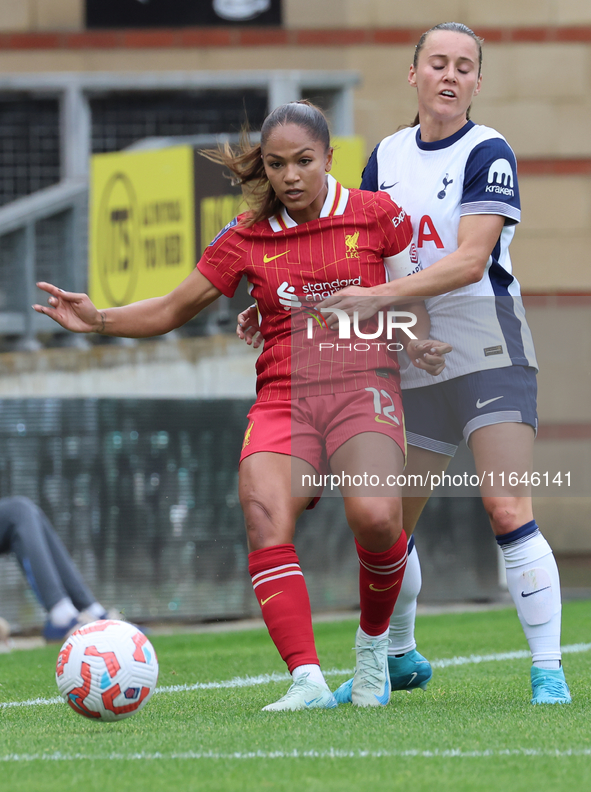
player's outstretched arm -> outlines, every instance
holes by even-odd
[[[333,307],[344,311],[351,316],[357,311],[360,320],[368,318],[388,305],[399,306],[410,299],[436,296],[479,281],[483,276],[490,256],[499,238],[505,222],[504,216],[492,214],[479,215],[468,215],[461,218],[458,233],[458,248],[425,269],[413,274],[372,287],[347,287],[324,300],[321,305],[323,309]],[[338,320],[335,314],[327,317],[328,326],[336,325]]]
[[[198,270],[194,270],[178,287],[165,296],[141,301],[125,306],[100,310],[96,308],[86,294],[66,292],[51,284],[43,282],[36,284],[39,288],[49,294],[48,305],[34,304],[33,309],[50,317],[64,328],[76,333],[86,333],[95,332],[111,336],[128,337],[150,337],[164,334],[182,325],[220,296],[221,292]]]

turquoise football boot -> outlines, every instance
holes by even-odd
[[[531,672],[532,696],[531,703],[535,705],[538,704],[565,704],[571,702],[571,695],[564,674],[562,667],[556,670],[546,670],[532,665]]]
[[[432,679],[432,668],[429,662],[415,649],[399,657],[391,656],[388,657],[388,662],[391,685],[391,690],[411,690],[416,688],[420,688],[426,690],[428,682]]]
[[[388,656],[388,665],[390,678],[391,690],[411,690],[417,688],[425,690],[432,677],[432,666],[417,650],[412,650],[401,657]],[[334,696],[339,704],[352,703],[352,678],[345,682],[334,692]]]

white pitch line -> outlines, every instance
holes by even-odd
[[[531,658],[530,650],[518,650],[511,652],[499,653],[483,655],[471,655],[467,657],[462,656],[446,659],[432,661],[431,666],[438,668],[443,668],[471,664],[478,664],[484,662]],[[579,653],[591,650],[591,643],[580,643],[562,647],[561,652],[565,654]]]
[[[38,698],[29,700],[13,702],[0,702],[0,709],[38,706],[64,703],[64,699],[60,697],[55,697],[51,698]]]
[[[413,749],[397,751],[350,751],[332,748],[320,751],[316,750],[305,751],[301,750],[283,751],[208,752],[150,753],[141,752],[128,754],[116,753],[94,755],[81,753],[67,754],[58,753],[44,754],[10,754],[0,757],[0,763],[9,763],[43,761],[67,762],[78,761],[104,761],[209,760],[295,759],[361,759],[398,758],[441,759],[469,759],[511,757],[537,758],[541,757],[556,758],[586,757],[591,756],[591,749],[544,750],[524,748],[472,751],[458,749],[436,750],[423,750]]]
[[[250,687],[267,684],[273,682],[280,682],[291,679],[291,675],[286,672],[282,673],[278,673],[264,674],[256,676],[236,677],[229,680],[218,682],[213,682],[188,684],[157,687],[154,693],[171,693],[198,690],[202,690]],[[336,671],[331,673],[347,673],[346,669],[344,672]],[[324,672],[325,675],[332,672]]]
[[[290,680],[291,676],[287,673],[272,673],[255,676],[237,677],[225,681],[165,686],[156,688],[155,694],[183,692],[202,690],[241,688],[251,687]],[[450,658],[430,661],[433,668],[445,668],[470,664],[479,664],[485,662],[498,662],[515,659],[524,659],[530,657],[530,652],[526,650],[482,655],[461,656]],[[64,703],[60,696],[51,698],[38,698],[24,701],[10,702],[0,702],[0,709],[48,705]],[[586,652],[591,650],[591,643],[580,643],[562,647],[562,654],[570,654]],[[354,669],[330,669],[323,672],[325,676],[350,676],[354,673]]]

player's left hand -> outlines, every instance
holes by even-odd
[[[263,337],[260,332],[260,327],[258,317],[258,313],[256,305],[252,305],[237,315],[237,324],[236,333],[239,339],[244,340],[247,345],[251,345],[256,350],[264,341]]]
[[[334,313],[330,314],[326,313],[326,308],[334,308],[343,311],[351,318],[357,313],[359,321],[368,319],[375,315],[379,310],[388,308],[393,298],[375,296],[370,288],[350,286],[335,293],[316,306],[317,310],[321,309],[329,327],[336,327],[338,323],[338,316]]]
[[[418,368],[426,371],[433,376],[436,376],[442,372],[446,364],[444,355],[452,351],[452,347],[447,343],[432,339],[425,340],[411,340],[406,347],[406,351],[414,366]]]

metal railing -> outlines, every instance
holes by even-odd
[[[59,332],[59,328],[51,319],[32,310],[31,305],[41,298],[35,285],[38,280],[54,281],[70,291],[85,291],[87,274],[86,256],[88,188],[87,179],[66,179],[57,185],[39,191],[0,208],[0,334],[19,337],[18,349],[38,349],[37,333]]]

